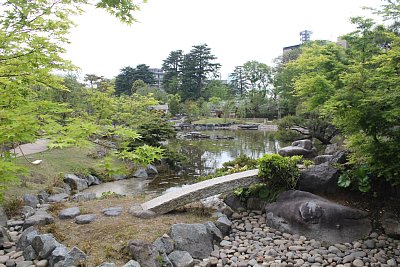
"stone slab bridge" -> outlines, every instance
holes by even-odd
[[[151,211],[157,214],[164,214],[192,202],[211,196],[232,191],[237,188],[250,186],[251,184],[258,183],[262,180],[257,175],[259,170],[255,169],[219,177],[186,186],[160,196],[142,204],[141,207],[144,211]]]

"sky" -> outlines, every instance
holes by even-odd
[[[135,67],[139,64],[145,64],[153,68],[161,68],[162,61],[167,58],[171,51],[182,50],[187,54],[193,45],[206,44],[211,48],[211,53],[217,57],[216,61],[222,65],[220,71],[222,79],[226,79],[236,66],[243,65],[246,61],[255,60],[273,66],[273,59],[281,55],[283,47],[299,44],[299,31],[308,30],[313,32],[310,39],[335,41],[337,37],[355,30],[349,21],[349,17],[369,14],[360,8],[364,6],[380,6],[381,0],[226,0],[148,0],[135,15],[138,21],[128,27],[102,10],[88,9],[86,13],[73,20],[79,25],[70,32],[70,43],[67,48],[66,58],[70,60],[81,69],[81,77],[85,74],[94,74],[108,78],[114,78],[124,66]]]

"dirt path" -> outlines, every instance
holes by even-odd
[[[29,143],[21,145],[20,147],[23,153],[23,154],[28,155],[41,152],[48,150],[48,148],[47,146],[50,140],[42,138],[44,139],[39,139],[34,143]],[[23,156],[19,148],[16,148],[15,151],[17,157]]]

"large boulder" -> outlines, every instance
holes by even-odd
[[[150,244],[140,240],[133,240],[129,242],[128,246],[132,256],[134,260],[138,261],[141,267],[161,267],[161,262],[159,261],[160,255],[156,247],[152,244]]]
[[[73,174],[66,174],[64,177],[64,182],[70,186],[72,190],[74,190],[81,191],[88,188],[88,184],[86,180],[87,179],[82,179],[77,176]]]
[[[54,249],[60,245],[51,234],[44,234],[42,235],[38,235],[33,238],[32,242],[32,246],[35,251],[37,256],[41,259],[48,259],[51,255]]]
[[[394,238],[400,238],[400,219],[394,214],[390,212],[385,212],[382,217],[381,222],[383,229],[386,235],[387,235]]]
[[[340,175],[340,171],[331,165],[329,161],[321,164],[312,166],[306,169],[302,170],[298,182],[298,189],[304,191],[315,193],[334,193],[339,189],[337,185],[338,178]]]
[[[170,234],[175,243],[175,249],[181,251],[187,251],[194,258],[199,259],[203,259],[208,257],[213,250],[212,234],[207,228],[204,224],[176,224],[171,227]]]
[[[267,222],[270,226],[282,231],[290,233],[303,235],[310,238],[328,242],[332,244],[350,242],[365,237],[371,230],[371,222],[366,212],[340,205],[313,194],[306,192],[294,190],[290,190],[280,194],[276,202],[266,205]]]
[[[16,243],[16,247],[18,251],[22,251],[26,249],[26,247],[30,246],[35,236],[39,235],[38,234],[37,230],[33,227],[28,227],[30,228],[25,229],[20,236],[18,242]]]
[[[312,143],[311,140],[306,139],[304,140],[300,140],[293,142],[291,146],[289,146],[282,148],[278,151],[278,154],[282,156],[298,156],[296,155],[302,156],[305,158],[312,158],[316,156],[317,152]]]

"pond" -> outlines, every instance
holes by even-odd
[[[222,167],[222,164],[244,154],[253,158],[258,158],[267,153],[277,153],[281,146],[286,145],[275,139],[273,133],[269,131],[255,130],[215,130],[211,131],[201,131],[202,134],[209,135],[210,139],[176,139],[168,140],[167,146],[179,154],[184,155],[187,159],[181,170],[160,174],[156,178],[144,180],[135,178],[107,183],[91,187],[86,191],[94,192],[98,195],[107,191],[112,191],[121,194],[129,195],[144,194],[159,195],[166,190],[172,188],[195,182],[196,177],[213,173],[216,169]]]

